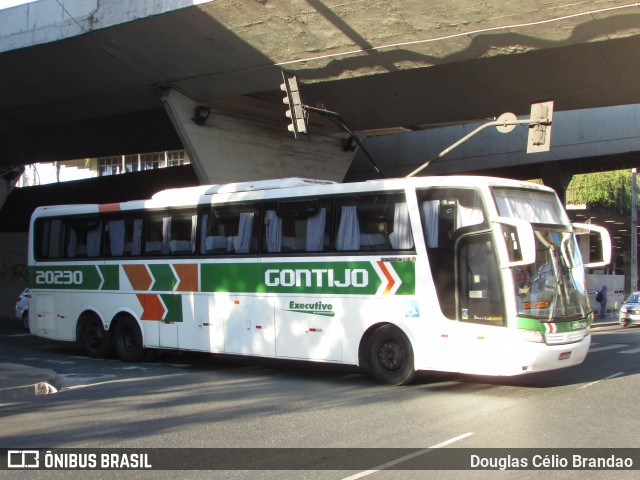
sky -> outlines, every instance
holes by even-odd
[[[36,0],[0,0],[0,10],[22,4],[27,3],[29,3]]]

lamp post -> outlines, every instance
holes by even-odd
[[[631,236],[630,281],[630,286],[631,292],[637,291],[638,263],[638,240],[637,217],[638,200],[637,179],[637,168],[632,168],[632,187],[631,210]]]

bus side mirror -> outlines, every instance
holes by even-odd
[[[500,261],[501,268],[508,268],[525,265],[529,265],[535,262],[535,239],[533,230],[529,222],[520,219],[500,217],[491,223],[496,239]]]
[[[611,241],[609,233],[607,229],[603,227],[589,224],[573,223],[572,225],[576,235],[592,234],[598,234],[600,239],[602,258],[594,262],[585,263],[583,260],[583,266],[586,268],[593,268],[605,266],[609,264],[611,260]]]

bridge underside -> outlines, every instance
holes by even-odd
[[[505,111],[526,114],[532,101],[553,99],[559,111],[640,103],[637,79],[640,75],[640,7],[619,0],[562,5],[508,1],[406,2],[371,1],[241,2],[221,0],[194,5],[188,0],[163,0],[130,4],[123,9],[105,0],[75,0],[64,9],[54,2],[38,2],[0,12],[0,24],[6,33],[0,41],[0,67],[11,74],[0,77],[0,163],[9,166],[35,162],[170,149],[190,143],[176,127],[175,118],[162,97],[168,87],[229,117],[252,120],[252,134],[272,138],[283,148],[292,148],[279,90],[282,69],[295,72],[302,81],[305,101],[312,106],[320,102],[342,115],[352,129],[365,133],[396,128],[415,130],[448,122],[466,122],[495,116]],[[340,135],[328,129],[316,129],[316,139]],[[325,147],[340,154],[340,141],[326,140]],[[275,176],[287,175],[283,168]],[[200,159],[215,164],[216,159]]]

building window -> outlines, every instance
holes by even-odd
[[[99,176],[115,175],[121,173],[122,168],[122,157],[118,156],[114,156],[112,157],[104,157],[99,159],[98,165],[99,171]]]
[[[186,159],[186,153],[183,149],[179,151],[175,151],[167,152],[167,167],[170,167],[184,165],[190,163]]]
[[[125,155],[124,157],[125,173],[135,172],[140,170],[140,160],[139,155],[135,154],[136,155]]]
[[[164,153],[149,153],[140,155],[140,170],[146,170],[155,169],[159,168],[164,167]]]

